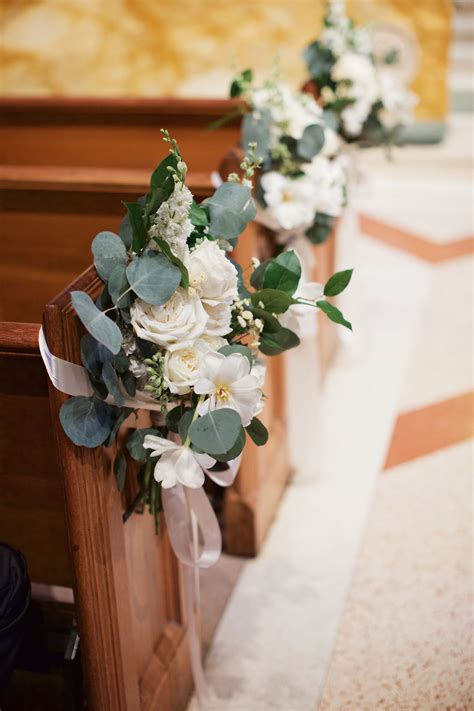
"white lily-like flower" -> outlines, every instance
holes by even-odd
[[[203,469],[208,469],[215,464],[215,460],[206,454],[198,454],[186,446],[158,436],[148,434],[144,437],[143,447],[152,451],[151,456],[160,456],[154,468],[154,477],[157,482],[161,482],[163,488],[170,488],[180,483],[191,488],[199,488],[203,485],[205,478]]]
[[[201,369],[201,377],[194,386],[195,393],[209,396],[200,407],[200,415],[219,408],[228,408],[236,410],[241,417],[243,426],[248,426],[255,415],[261,410],[262,394],[259,379],[250,373],[251,367],[248,359],[240,353],[236,353],[226,356],[220,353],[210,352],[204,357]]]

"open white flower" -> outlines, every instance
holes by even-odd
[[[333,216],[339,216],[345,201],[345,191],[347,179],[345,168],[345,159],[342,157],[331,160],[320,154],[309,163],[303,166],[304,171],[313,184],[314,188],[313,208],[318,212]]]
[[[283,229],[292,229],[312,222],[314,218],[314,209],[315,191],[311,180],[306,177],[290,178],[282,175],[275,171],[270,171],[262,176],[260,183],[263,190],[265,202],[267,206],[266,211],[270,218],[274,219]]]
[[[131,323],[137,336],[172,351],[191,345],[204,333],[209,318],[197,294],[194,289],[185,290],[179,287],[165,305],[157,306],[151,305],[138,298],[130,308],[131,318]]]
[[[205,478],[203,468],[209,469],[216,461],[206,454],[199,454],[193,451],[188,447],[154,435],[145,435],[143,447],[152,451],[151,456],[161,456],[154,467],[154,477],[157,482],[161,482],[163,488],[170,488],[180,483],[191,488],[198,488],[202,486]]]
[[[204,357],[201,369],[201,376],[194,386],[194,390],[197,394],[209,396],[200,409],[200,414],[220,408],[228,408],[236,410],[240,414],[243,426],[248,426],[255,415],[261,410],[262,394],[259,381],[254,375],[250,374],[251,367],[248,359],[244,355],[237,353],[226,356],[220,353],[210,352]]]

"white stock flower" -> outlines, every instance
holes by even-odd
[[[215,465],[215,460],[205,454],[198,454],[182,444],[178,444],[170,440],[153,435],[145,435],[143,447],[152,451],[151,456],[161,456],[154,468],[154,477],[157,482],[161,482],[163,488],[170,488],[178,483],[191,488],[198,488],[202,486],[205,478],[203,468],[207,469]]]
[[[272,120],[271,132],[272,138],[272,148],[282,135],[289,135],[296,139],[300,138],[307,126],[321,122],[322,110],[312,96],[304,93],[293,94],[289,88],[280,83],[273,83],[263,88],[255,90],[251,97],[252,106],[256,112],[266,110],[270,113]]]
[[[202,406],[200,412],[202,414],[220,408],[228,408],[236,410],[241,417],[243,426],[248,426],[253,418],[261,409],[262,395],[259,380],[250,373],[251,367],[246,356],[236,353],[226,356],[220,353],[210,352],[204,357],[201,369],[201,377],[194,386],[194,390],[197,394],[209,396]]]
[[[180,182],[176,182],[174,190],[169,199],[164,202],[158,209],[154,219],[154,223],[149,233],[151,237],[157,236],[166,241],[175,255],[183,260],[188,251],[187,240],[193,230],[193,226],[189,218],[189,212],[192,202],[192,195],[188,188]]]
[[[194,289],[185,290],[179,287],[165,305],[157,306],[151,305],[140,299],[136,300],[130,308],[131,318],[131,323],[137,336],[172,351],[191,345],[204,333],[209,319],[199,297]]]
[[[316,211],[333,216],[339,216],[345,201],[346,173],[344,166],[344,161],[336,159],[330,160],[319,153],[312,162],[303,166],[304,171],[313,184],[313,190],[314,194],[313,205]]]
[[[378,76],[380,97],[383,106],[378,113],[378,117],[382,124],[389,130],[399,125],[407,125],[412,119],[412,110],[417,102],[416,96],[403,85],[393,74],[388,71],[380,71]]]
[[[314,215],[314,187],[312,181],[306,177],[290,178],[282,175],[275,171],[270,171],[261,177],[260,184],[263,190],[267,214],[272,218],[284,229],[293,229],[312,222]]]
[[[346,131],[353,136],[359,134],[365,121],[378,97],[378,89],[375,66],[369,57],[353,52],[347,52],[340,57],[331,69],[331,78],[339,85],[336,90],[337,95],[344,98],[352,99],[353,103],[348,106],[342,111],[341,116]]]

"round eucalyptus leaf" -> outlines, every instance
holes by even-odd
[[[84,292],[78,291],[73,291],[71,295],[72,304],[79,318],[88,331],[98,341],[107,347],[113,354],[117,354],[121,348],[122,338],[121,332],[117,325],[96,307],[89,295]]]
[[[238,183],[226,182],[221,185],[210,199],[205,203],[209,207],[210,221],[210,226],[209,231],[215,237],[221,237],[230,240],[238,237],[242,232],[250,221],[254,219],[256,215],[256,210],[255,205],[252,199],[249,187]]]
[[[309,161],[313,159],[321,150],[324,145],[325,137],[324,126],[317,124],[313,124],[306,127],[302,135],[297,144],[297,154],[302,158]]]
[[[108,231],[104,231],[97,234],[92,243],[92,251],[94,258],[94,264],[99,275],[104,281],[108,280],[113,269],[119,265],[126,265],[127,261],[127,254],[125,246],[123,242],[115,233]]]
[[[162,253],[150,251],[135,259],[127,266],[126,275],[129,283],[134,292],[147,303],[155,305],[161,305],[167,302],[181,282],[181,270],[176,266]]]
[[[202,451],[211,455],[216,454],[221,454],[229,451],[235,444],[240,434],[242,425],[240,416],[236,411],[229,408],[217,409],[199,418],[191,424],[188,431],[188,435],[192,443]]]
[[[109,435],[114,424],[114,408],[96,397],[86,397],[80,396],[71,398],[62,405],[60,412],[60,421],[65,432],[75,445],[91,448],[101,445]]]

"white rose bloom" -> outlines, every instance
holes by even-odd
[[[183,395],[189,393],[194,385],[198,378],[202,362],[204,356],[209,350],[207,343],[199,338],[194,344],[171,351],[166,351],[163,367],[163,373],[164,379],[171,392],[176,394]]]
[[[209,319],[198,295],[194,289],[185,290],[179,287],[171,298],[164,305],[158,306],[151,305],[138,298],[130,307],[131,323],[137,336],[172,351],[191,345],[204,333]]]
[[[194,287],[203,301],[212,305],[220,303],[231,303],[238,296],[237,277],[237,270],[216,242],[209,240],[205,240],[192,250],[186,262],[190,279],[190,285]]]
[[[263,191],[267,214],[272,218],[284,229],[293,229],[313,221],[314,215],[314,209],[315,193],[312,181],[306,177],[290,178],[282,175],[275,171],[270,171],[262,176],[260,183]]]
[[[241,417],[243,426],[248,426],[254,416],[260,412],[262,405],[262,394],[259,379],[250,373],[251,367],[248,359],[240,353],[235,353],[228,356],[218,353],[210,352],[204,357],[201,372],[201,376],[194,387],[194,391],[198,394],[208,395],[200,410],[201,415],[213,410],[221,408],[228,408],[236,410]]]
[[[226,303],[216,303],[212,305],[203,301],[204,308],[209,318],[206,328],[205,336],[214,337],[223,336],[231,332],[230,323],[231,323],[232,311],[231,305]]]
[[[166,241],[169,245],[173,253],[183,261],[188,251],[187,240],[193,230],[193,226],[189,217],[189,212],[192,202],[193,197],[190,191],[184,184],[177,182],[170,198],[159,207],[154,219],[154,223],[149,232],[150,237],[157,236]],[[152,242],[149,246],[153,246]]]
[[[211,335],[207,332],[201,337],[200,341],[206,346],[207,346],[207,350],[218,351],[224,346],[228,345],[228,341],[224,338],[220,336]]]

